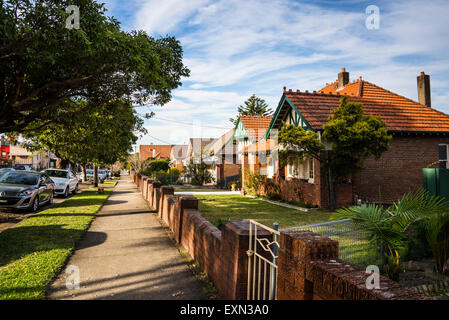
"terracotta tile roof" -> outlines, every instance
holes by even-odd
[[[417,102],[413,100],[392,92],[360,78],[357,80],[349,83],[341,89],[337,88],[337,81],[327,85],[318,92],[320,92],[352,96],[356,96],[364,98],[373,100],[384,103],[389,103],[394,105],[409,106],[422,106]]]
[[[170,145],[140,145],[139,156],[141,161],[146,160],[153,157],[158,160],[163,160],[170,159],[170,154],[172,146]],[[154,152],[152,151],[155,150]]]
[[[351,86],[358,84],[363,86],[361,96],[357,95],[348,95],[350,101],[363,103],[364,109],[364,113],[372,115],[378,115],[386,122],[388,130],[395,131],[416,131],[439,132],[449,132],[449,116],[432,108],[427,107],[411,100],[381,88],[366,81],[359,81],[349,85],[348,91],[355,89]],[[327,123],[332,110],[338,107],[341,95],[344,91],[340,90],[336,94],[316,92],[312,93],[302,92],[294,92],[290,90],[283,92],[302,114],[313,129],[321,129],[324,124]]]
[[[275,140],[271,139],[263,139],[258,142],[254,144],[246,146],[238,153],[256,152],[265,151],[271,151],[276,149],[278,145]]]
[[[239,116],[246,130],[251,141],[258,141],[264,137],[266,132],[269,127],[272,120],[272,116],[245,116],[241,115]]]

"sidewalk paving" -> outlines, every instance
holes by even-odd
[[[129,177],[122,177],[105,204],[82,239],[78,244],[74,253],[66,265],[78,266],[80,273],[80,289],[74,289],[70,290],[66,288],[66,279],[68,275],[63,271],[49,288],[48,299],[125,299],[136,300],[207,299],[201,283],[196,279],[160,224],[155,215],[149,211],[148,206]]]

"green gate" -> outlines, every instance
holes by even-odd
[[[424,189],[428,191],[432,194],[449,199],[449,169],[423,168],[423,183]]]

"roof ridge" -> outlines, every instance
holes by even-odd
[[[380,86],[365,80],[362,81],[365,82],[376,87],[394,95],[401,98],[405,99],[418,105],[424,107],[429,108],[425,106],[414,100],[396,93],[386,89]]]

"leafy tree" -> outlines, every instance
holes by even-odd
[[[73,114],[69,124],[52,123],[44,128],[33,128],[33,124],[29,125],[31,131],[23,136],[29,140],[27,148],[31,150],[47,149],[53,151],[58,157],[83,166],[84,170],[86,165],[92,163],[96,165],[111,165],[118,161],[125,161],[134,144],[137,140],[136,132],[145,132],[142,126],[143,122],[136,114],[131,104],[123,100],[112,100],[96,107],[95,111]],[[88,101],[77,99],[79,100],[64,102],[72,104],[71,109],[83,109]],[[38,122],[35,126],[39,127]]]
[[[146,160],[144,166],[146,166],[147,167],[140,172],[143,174],[149,176],[153,176],[154,173],[159,172],[165,172],[169,170],[169,160]]]
[[[271,114],[273,109],[269,109],[267,104],[264,99],[262,99],[258,97],[253,94],[250,98],[244,102],[244,105],[241,105],[238,109],[239,114],[243,115],[260,116],[267,116]],[[230,120],[235,126],[237,121],[237,120],[231,118]]]
[[[292,163],[298,159],[302,160],[306,157],[313,157],[319,161],[326,173],[329,207],[333,211],[336,207],[337,183],[343,178],[353,175],[362,170],[364,161],[367,157],[373,156],[378,160],[384,151],[388,150],[391,137],[387,132],[384,122],[378,116],[364,115],[362,103],[349,102],[348,97],[342,97],[339,106],[330,117],[328,123],[323,126],[322,141],[316,132],[291,125],[284,125],[279,132],[279,142],[287,148],[279,152],[281,164]],[[331,145],[328,151],[323,141]]]
[[[66,124],[79,113],[94,109],[110,100],[124,99],[131,103],[141,105],[150,104],[163,105],[171,99],[171,90],[181,85],[180,78],[189,75],[189,70],[182,64],[182,49],[179,42],[173,37],[154,39],[142,31],[122,32],[118,21],[106,16],[104,5],[91,0],[5,0],[0,3],[0,132],[28,132],[28,124],[39,122],[39,126],[34,125],[32,129],[43,128],[52,123]],[[66,29],[66,21],[69,15],[65,10],[70,5],[77,5],[80,10],[80,29]],[[89,101],[81,109],[64,102],[75,97]]]
[[[194,185],[204,185],[205,183],[209,183],[213,181],[212,173],[210,172],[211,164],[210,164],[203,160],[207,157],[207,151],[205,148],[201,148],[199,151],[190,158],[189,162],[184,169],[184,176],[191,179],[191,183]]]

